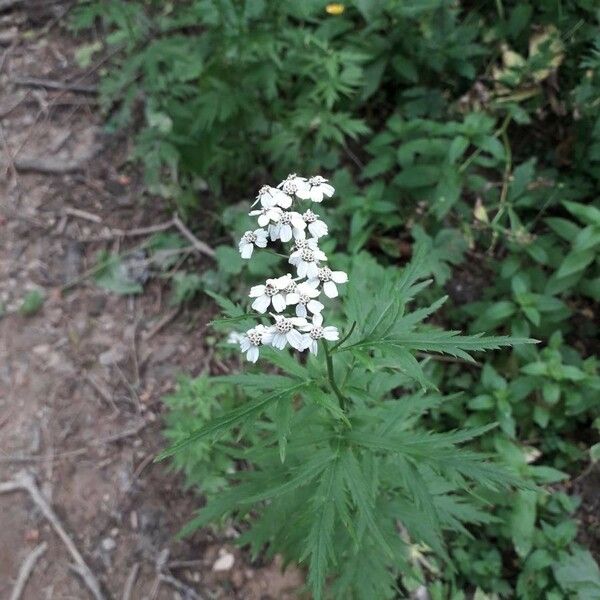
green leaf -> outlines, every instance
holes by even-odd
[[[559,278],[563,278],[579,272],[585,269],[594,259],[596,255],[595,251],[592,249],[581,251],[573,251],[569,252],[562,262],[557,272],[556,276]]]
[[[440,175],[440,171],[439,167],[428,165],[413,165],[406,168],[394,178],[393,182],[400,187],[410,189],[431,186],[438,182]]]
[[[589,551],[581,549],[576,549],[573,554],[555,563],[553,567],[554,575],[561,586],[565,591],[577,593],[577,598],[584,600],[600,600],[600,570]]]
[[[293,404],[286,398],[278,401],[275,413],[275,422],[281,463],[285,462],[287,442],[290,429],[290,424],[294,413]]]
[[[19,309],[20,313],[24,316],[32,316],[36,314],[42,307],[44,302],[44,295],[42,291],[38,290],[32,290],[26,294],[23,300]]]
[[[584,204],[568,201],[564,201],[563,204],[572,214],[581,220],[581,221],[591,225],[600,225],[600,209],[592,204]]]
[[[306,543],[306,547],[302,556],[301,561],[310,555],[308,581],[311,587],[315,600],[322,600],[325,581],[328,571],[329,565],[335,561],[333,538],[335,519],[336,498],[342,489],[337,460],[330,464],[322,476],[321,482],[312,500],[313,510],[313,522]]]
[[[155,461],[159,461],[178,452],[190,444],[207,437],[213,437],[237,425],[257,416],[265,410],[272,404],[277,401],[285,399],[291,401],[295,393],[310,384],[310,382],[303,382],[281,389],[231,411],[213,420],[203,427],[189,434],[187,438],[168,448],[158,455]]]
[[[528,555],[532,547],[535,528],[537,495],[536,491],[524,490],[517,491],[513,502],[513,506],[509,522],[509,526],[516,552],[522,558]]]

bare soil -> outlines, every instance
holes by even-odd
[[[194,374],[212,366],[203,341],[206,326],[202,319],[191,328],[185,314],[172,312],[163,282],[149,280],[142,295],[125,297],[104,292],[85,276],[101,249],[116,251],[140,242],[117,232],[169,221],[170,213],[164,202],[145,193],[139,172],[128,162],[132,142],[126,132],[110,136],[104,133],[95,95],[88,87],[94,85],[98,64],[82,70],[76,66],[75,51],[81,42],[59,29],[60,3],[52,3],[53,11],[35,19],[18,8],[0,15],[0,241],[0,301],[4,315],[0,320],[0,487],[22,469],[31,473],[66,531],[101,584],[104,598],[123,598],[128,578],[134,583],[128,600],[180,598],[286,599],[303,583],[299,571],[282,571],[280,563],[256,564],[232,545],[237,532],[202,531],[185,541],[174,541],[174,534],[186,523],[200,503],[198,495],[182,492],[181,481],[165,464],[153,464],[152,459],[161,447],[161,397],[172,389],[178,373]],[[21,597],[26,600],[90,598],[90,592],[72,568],[73,557],[27,492],[0,493],[0,598],[9,598],[23,561],[38,544],[47,542],[47,550],[36,563]],[[37,313],[28,317],[19,312],[24,297],[33,289],[43,291],[45,302]],[[216,560],[232,553],[233,564],[220,572],[214,569]],[[50,89],[49,82],[75,84],[75,89]],[[48,80],[44,84],[27,82],[27,78]]]

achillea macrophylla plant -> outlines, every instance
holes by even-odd
[[[465,336],[426,325],[424,321],[442,305],[444,298],[427,307],[409,310],[410,301],[427,285],[424,252],[416,247],[412,262],[402,269],[382,267],[366,254],[334,258],[350,265],[349,276],[334,269],[318,246],[328,227],[313,211],[314,204],[332,196],[334,189],[321,177],[306,179],[292,175],[278,186],[261,188],[253,215],[260,226],[245,233],[238,248],[246,259],[269,242],[292,246],[282,256],[293,269],[250,289],[253,308],[259,315],[248,314],[225,298],[213,295],[228,315],[219,323],[241,322],[248,327],[239,344],[251,363],[262,357],[254,372],[211,378],[214,384],[228,384],[232,397],[242,389],[247,400],[203,426],[163,453],[165,457],[201,440],[219,438],[248,468],[229,475],[229,488],[211,497],[183,532],[228,518],[236,520],[244,532],[238,541],[256,553],[283,554],[287,560],[308,565],[308,583],[315,598],[391,599],[411,581],[424,579],[422,552],[430,552],[435,556],[424,564],[452,564],[443,542],[444,531],[465,531],[492,520],[490,500],[507,486],[519,484],[516,478],[481,454],[462,445],[492,429],[495,424],[445,433],[429,433],[419,423],[420,417],[445,401],[426,376],[422,363],[444,353],[472,363],[471,352],[527,341],[501,337]],[[338,299],[338,284],[347,283],[344,295]]]

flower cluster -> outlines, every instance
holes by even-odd
[[[306,178],[291,174],[276,187],[264,186],[260,189],[250,215],[257,217],[258,229],[246,231],[239,242],[239,250],[243,259],[250,259],[255,247],[265,248],[269,241],[291,243],[288,263],[295,268],[295,275],[288,273],[280,277],[267,279],[264,284],[253,286],[248,296],[253,299],[252,308],[260,314],[268,313],[273,320],[271,325],[260,324],[242,334],[239,340],[240,347],[249,361],[254,362],[258,359],[260,346],[269,345],[282,350],[288,344],[297,350],[318,353],[318,339],[334,341],[340,337],[336,327],[323,325],[322,312],[325,306],[318,300],[322,293],[331,299],[338,295],[337,284],[345,283],[348,278],[344,271],[332,271],[327,265],[327,256],[319,247],[319,239],[328,234],[328,227],[311,208],[298,206],[304,201],[319,203],[333,195],[335,189],[321,176]],[[293,307],[296,316],[283,314],[289,307]]]

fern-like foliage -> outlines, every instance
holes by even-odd
[[[494,520],[480,505],[481,492],[521,485],[517,477],[489,460],[486,455],[464,446],[494,428],[494,424],[443,433],[430,433],[419,427],[419,416],[445,401],[426,378],[418,353],[445,353],[471,362],[473,352],[525,341],[502,337],[464,336],[423,323],[442,305],[440,301],[427,308],[409,312],[409,303],[425,285],[424,253],[420,250],[399,276],[364,257],[357,258],[344,308],[348,335],[332,348],[333,374],[328,372],[318,357],[311,357],[304,365],[285,353],[264,353],[282,374],[252,373],[213,378],[214,385],[243,389],[247,401],[215,418],[167,449],[162,456],[174,455],[206,440],[222,440],[231,455],[253,467],[231,475],[229,488],[211,497],[182,533],[228,518],[247,521],[250,526],[240,540],[254,552],[281,553],[289,560],[308,565],[308,583],[315,598],[392,598],[397,592],[397,573],[418,575],[411,549],[418,543],[452,565],[444,544],[445,531],[458,531],[469,534],[469,526]],[[251,429],[261,442],[239,445],[226,441],[233,430],[243,437]],[[340,408],[329,384],[329,377],[333,375],[349,405]],[[220,300],[230,319],[243,316],[233,304]],[[360,289],[377,289],[377,295],[365,295]]]

